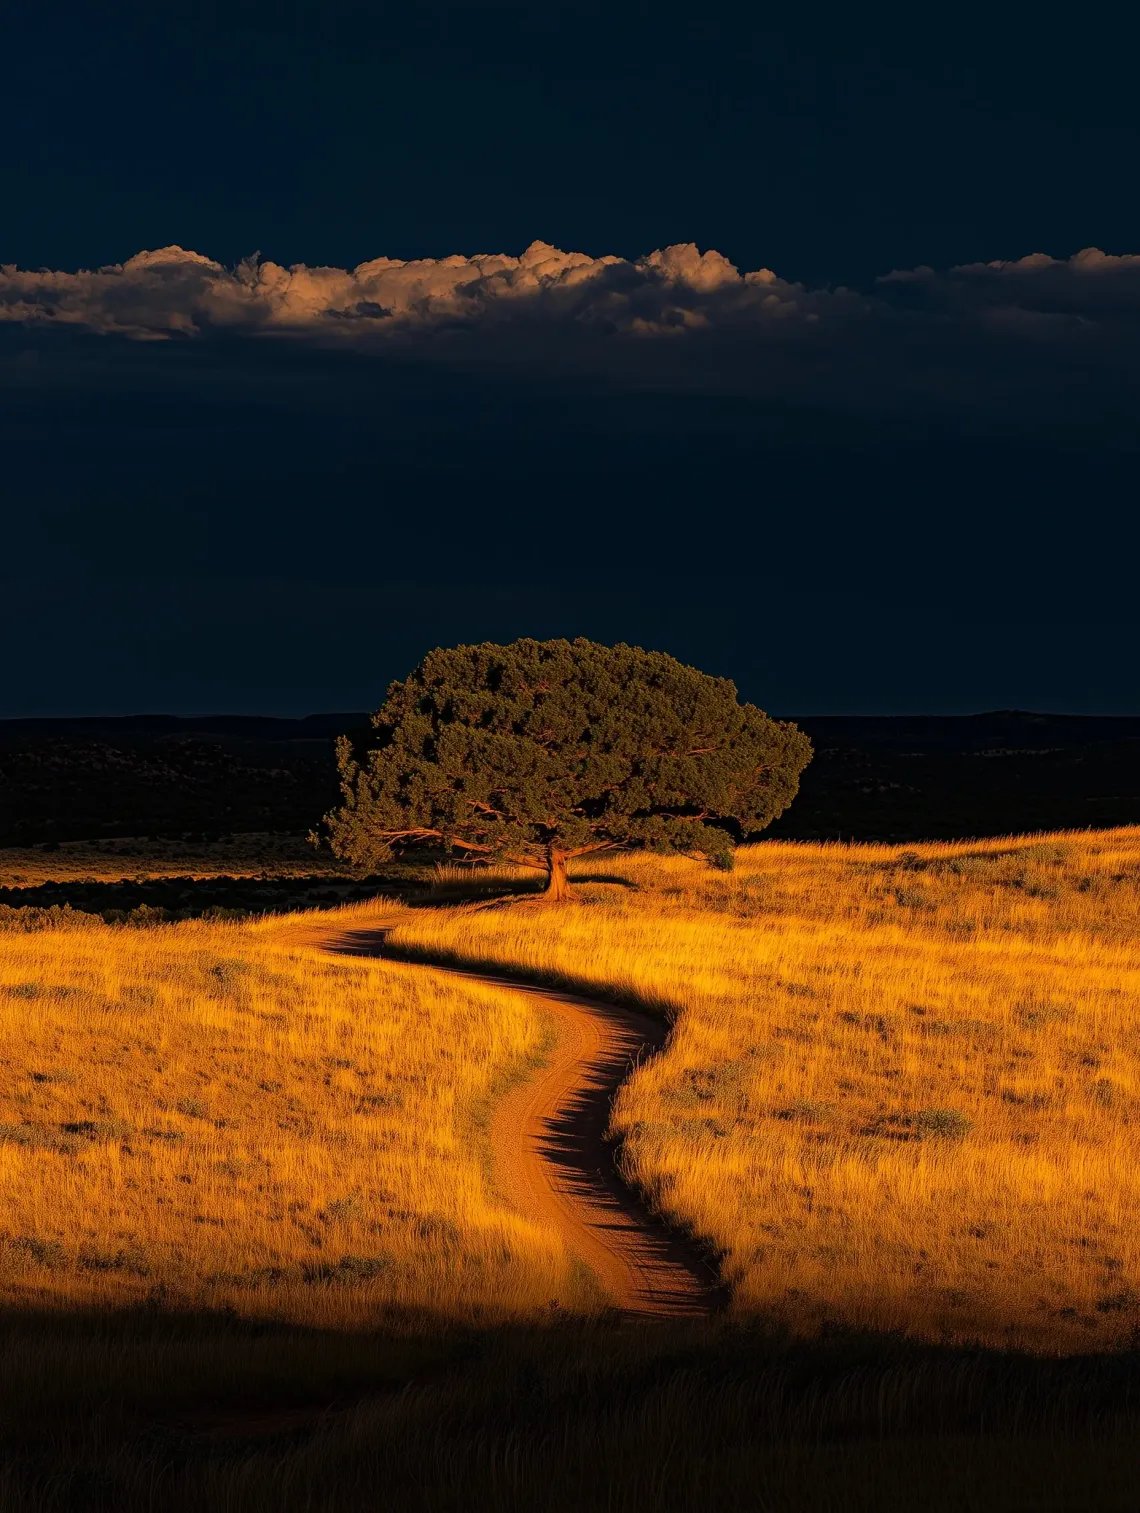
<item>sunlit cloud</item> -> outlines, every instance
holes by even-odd
[[[809,290],[766,269],[742,273],[716,250],[702,253],[692,244],[670,246],[633,261],[565,252],[537,240],[520,257],[498,254],[407,260],[379,257],[350,270],[248,259],[233,269],[177,245],[139,253],[120,264],[75,272],[0,268],[0,320],[29,322],[51,321],[140,337],[171,337],[224,329],[311,332],[315,327],[349,337],[390,322],[389,330],[522,317],[643,336],[670,336],[714,327],[814,321],[878,307],[983,310],[1014,308],[1040,315],[1098,314],[1140,310],[1140,256],[1111,256],[1089,248],[1064,261],[1037,254],[1015,261],[965,265],[941,272],[925,267],[888,273],[869,296],[841,289]]]
[[[519,257],[498,254],[409,260],[380,257],[349,270],[247,259],[232,270],[202,255],[174,246],[136,254],[124,263],[78,273],[0,269],[0,318],[26,322],[51,321],[146,338],[178,336],[223,329],[311,332],[316,327],[351,339],[388,321],[396,328],[483,322],[518,314],[639,334],[675,334],[720,319],[774,319],[798,313],[797,290],[766,269],[743,275],[716,251],[701,254],[693,244],[669,247],[635,261],[565,252],[536,241]]]
[[[543,366],[546,370],[630,382],[748,393],[866,408],[1045,413],[1073,402],[1089,409],[1108,385],[1116,394],[1140,389],[1140,258],[1085,249],[1067,260],[1036,254],[1015,261],[890,271],[867,290],[805,287],[764,268],[743,273],[718,252],[682,243],[633,260],[566,252],[537,240],[519,256],[492,254],[407,260],[379,257],[349,270],[248,258],[234,268],[176,246],[138,253],[121,264],[74,272],[0,268],[0,320],[33,328],[64,328],[154,342],[227,334],[443,358]]]

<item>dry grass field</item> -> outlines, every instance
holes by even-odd
[[[545,1032],[524,998],[416,965],[324,955],[314,947],[314,915],[140,927],[56,917],[53,927],[0,933],[0,1513],[352,1510],[370,1504],[431,1510],[767,1508],[771,1510],[1131,1510],[1136,1486],[1136,1353],[1140,1259],[1132,1235],[1136,1093],[1140,830],[899,849],[767,843],[740,853],[732,875],[683,859],[595,858],[574,904],[453,905],[515,879],[442,871],[435,908],[417,910],[397,932],[406,952],[497,965],[643,1001],[674,1021],[669,1049],[627,1082],[613,1117],[630,1173],[668,1211],[720,1247],[735,1296],[727,1320],[638,1328],[600,1314],[555,1238],[503,1210],[487,1178],[486,1116],[498,1092],[542,1053]],[[162,856],[105,860],[105,879],[136,863],[161,876]],[[972,1341],[1029,1346],[1037,1355],[957,1348]],[[322,917],[351,927],[376,920],[360,907]]]
[[[669,1049],[626,1083],[613,1115],[628,1172],[660,1206],[720,1250],[736,1313],[774,1318],[807,1335],[836,1325],[902,1331],[924,1339],[1069,1351],[1120,1347],[1140,1335],[1140,1241],[1134,1229],[1140,1045],[1140,830],[911,847],[766,844],[741,851],[731,875],[684,858],[619,857],[585,868],[577,903],[422,909],[392,939],[405,950],[559,979],[647,1003],[675,1021]],[[368,1327],[402,1309],[449,1317],[511,1317],[584,1301],[558,1240],[506,1212],[489,1188],[481,1121],[498,1087],[539,1055],[544,1029],[513,994],[394,962],[328,959],[307,945],[297,918],[133,929],[100,925],[0,934],[0,1298],[27,1306],[155,1300],[344,1327]],[[465,877],[445,870],[436,888],[443,901],[463,891]],[[246,865],[271,866],[246,839]]]
[[[480,1116],[503,1081],[520,1072],[542,1050],[543,1026],[517,996],[418,968],[319,954],[287,918],[246,923],[189,922],[147,929],[102,925],[0,933],[0,1303],[9,1308],[114,1307],[143,1302],[341,1328],[370,1328],[405,1313],[472,1320],[515,1317],[574,1300],[574,1281],[558,1239],[507,1212],[489,1193]]]
[[[1134,1345],[1140,1335],[1140,1168],[1134,1158],[1140,1119],[1140,829],[900,848],[768,843],[741,851],[730,875],[691,860],[634,856],[604,860],[608,880],[581,884],[578,904],[425,911],[392,938],[407,951],[504,966],[649,1003],[675,1020],[669,1049],[626,1082],[613,1115],[628,1172],[673,1216],[721,1250],[736,1313],[769,1316],[806,1335],[837,1326],[896,1331],[931,1340],[1074,1352]]]

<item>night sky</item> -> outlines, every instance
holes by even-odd
[[[1140,349],[1140,214],[1134,35],[1036,14],[729,7],[287,3],[99,9],[47,2],[28,9],[0,104],[8,151],[0,238],[0,352],[2,716],[156,711],[297,713],[369,707],[434,644],[577,634],[656,646],[738,682],[743,695],[779,713],[967,711],[1001,707],[1140,713],[1135,577]],[[525,253],[522,264],[437,260]],[[201,255],[135,259],[171,245]]]

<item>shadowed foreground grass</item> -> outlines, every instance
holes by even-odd
[[[1057,1361],[909,1347],[896,1339],[852,1336],[811,1343],[782,1340],[748,1328],[633,1328],[601,1321],[477,1334],[419,1332],[417,1337],[354,1336],[153,1314],[68,1320],[5,1319],[0,1339],[0,1509],[5,1513],[160,1513],[270,1513],[293,1509],[330,1513],[367,1508],[510,1513],[713,1508],[861,1513],[922,1507],[938,1513],[1133,1509],[1140,1458],[1140,1365],[1132,1355]]]

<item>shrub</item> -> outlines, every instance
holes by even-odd
[[[97,928],[103,923],[99,916],[73,909],[68,904],[51,906],[47,908],[30,906],[24,907],[14,907],[10,905],[0,905],[0,931],[21,932],[25,933],[59,929],[74,929]]]
[[[114,1251],[101,1251],[97,1247],[85,1245],[80,1248],[79,1263],[81,1268],[88,1271],[104,1273],[121,1273],[137,1277],[148,1277],[152,1270],[152,1263],[144,1248],[137,1245],[123,1246]]]
[[[799,1099],[777,1112],[777,1117],[785,1121],[802,1121],[814,1123],[826,1122],[832,1118],[835,1110],[830,1103],[809,1099]]]
[[[69,1264],[69,1259],[63,1247],[56,1242],[43,1240],[36,1236],[16,1236],[14,1237],[0,1237],[0,1252],[7,1252],[15,1261],[35,1264],[50,1270],[61,1270]]]
[[[1101,1108],[1111,1108],[1115,1106],[1118,1100],[1118,1091],[1111,1079],[1102,1077],[1096,1080],[1091,1089],[1093,1099]]]
[[[353,1255],[346,1255],[336,1261],[325,1262],[303,1267],[303,1275],[306,1282],[321,1285],[351,1285],[373,1280],[382,1274],[390,1264],[390,1259],[385,1256],[361,1257]]]
[[[168,922],[171,917],[169,911],[161,907],[152,906],[144,903],[131,910],[126,916],[126,923],[134,927],[149,928]]]
[[[969,1133],[972,1127],[971,1121],[958,1110],[930,1108],[921,1110],[916,1114],[915,1127],[921,1137],[928,1137],[948,1139],[962,1139]]]

